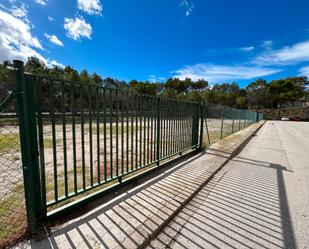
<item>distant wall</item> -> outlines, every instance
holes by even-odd
[[[264,114],[264,119],[269,120],[279,120],[283,117],[287,117],[290,118],[299,117],[303,120],[309,121],[309,107],[305,107],[301,108],[302,107],[298,107],[294,108],[290,108],[272,109],[258,109],[258,112],[260,112]]]

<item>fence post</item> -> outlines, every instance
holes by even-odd
[[[199,103],[200,116],[199,114],[200,124],[200,134],[199,149],[202,149],[203,147],[203,118],[204,120],[203,110],[204,106],[202,102],[200,105]]]
[[[36,232],[40,223],[41,223],[43,216],[41,189],[38,155],[37,131],[36,124],[35,104],[34,99],[34,88],[32,80],[25,78],[23,67],[23,62],[15,60],[14,59],[15,77],[17,88],[20,92],[17,98],[17,110],[19,122],[20,142],[21,146],[22,164],[24,182],[24,186],[26,209],[27,214],[28,230],[32,233]]]
[[[157,97],[156,100],[156,105],[157,121],[157,132],[156,137],[157,135],[156,144],[157,142],[156,151],[156,163],[158,167],[160,164],[160,146],[161,148],[160,143],[161,143],[160,138],[160,97]]]
[[[221,131],[220,138],[222,141],[223,135],[223,130],[224,116],[224,106],[222,106],[221,121]]]

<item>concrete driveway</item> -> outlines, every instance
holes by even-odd
[[[149,248],[238,248],[309,248],[309,123],[299,122],[268,121],[238,156],[229,162],[196,196],[165,228],[159,235],[152,240]]]

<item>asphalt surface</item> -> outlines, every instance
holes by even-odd
[[[149,248],[231,248],[309,248],[309,123],[299,122],[268,121],[257,134],[241,152],[241,153],[228,163],[184,208],[165,228],[161,233],[152,240]]]

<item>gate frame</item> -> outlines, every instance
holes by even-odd
[[[42,222],[42,221],[45,216],[42,201],[41,184],[40,177],[38,144],[37,135],[36,108],[34,98],[34,86],[32,81],[25,78],[24,69],[24,62],[17,60],[13,60],[14,68],[14,72],[16,84],[17,96],[17,111],[19,123],[20,142],[21,148],[22,166],[24,181],[24,189],[28,229],[30,233],[35,233]]]

